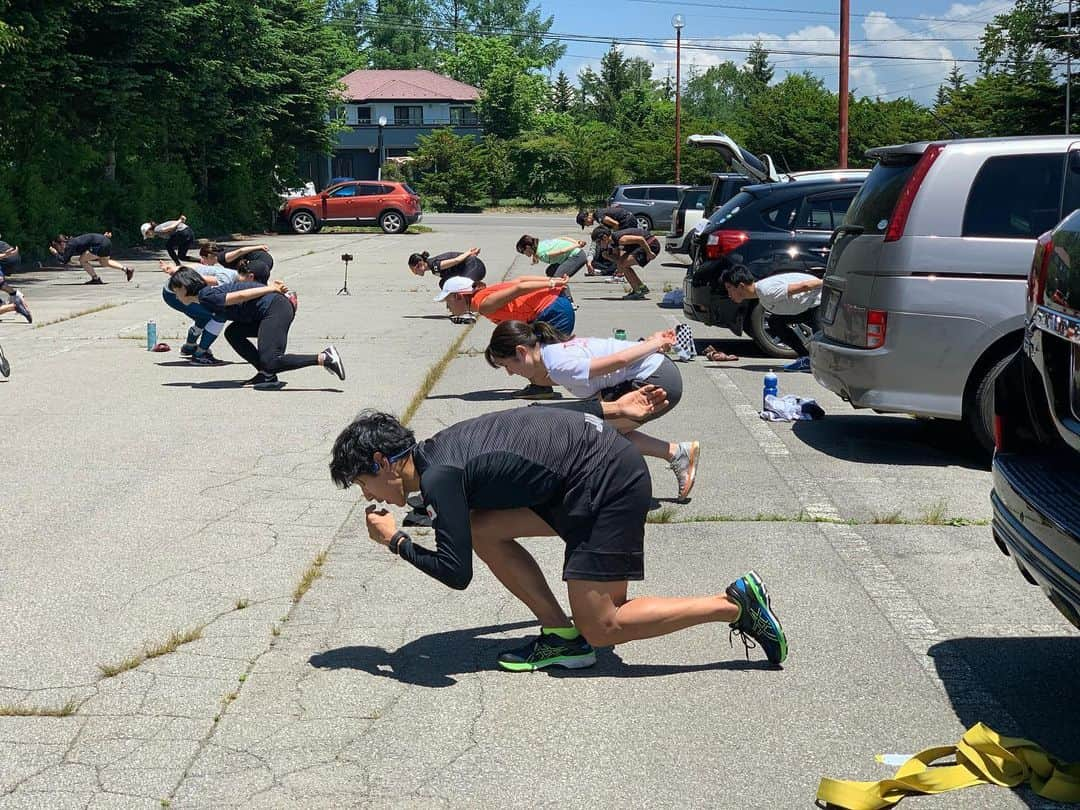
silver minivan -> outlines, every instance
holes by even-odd
[[[820,309],[822,329],[810,344],[814,378],[858,408],[964,421],[984,449],[993,448],[993,386],[997,375],[1020,346],[1024,330],[1025,284],[1037,237],[1080,205],[1080,141],[1064,135],[914,143],[871,150],[867,155],[878,161],[833,236]]]

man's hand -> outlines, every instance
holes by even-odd
[[[475,247],[466,252],[470,256],[477,256],[480,252],[480,247]]]
[[[270,249],[268,245],[263,244],[258,246],[260,250],[267,252],[269,252]]]
[[[576,245],[580,248],[585,248],[587,243],[583,240],[577,240]]]
[[[668,407],[667,393],[663,388],[653,385],[646,385],[638,389],[631,391],[615,400],[612,404],[616,406],[619,412],[615,415],[641,422],[655,414],[664,410]]]
[[[675,329],[670,329],[657,332],[650,336],[649,340],[657,343],[660,351],[667,352],[676,341]]]
[[[288,292],[288,288],[282,280],[278,279],[274,279],[269,282],[268,287],[275,292],[281,293],[283,294]]]
[[[159,260],[159,267],[161,271],[167,275],[172,276],[179,268],[163,260]]]
[[[383,546],[388,546],[391,539],[397,530],[394,518],[386,509],[380,509],[373,503],[367,507],[365,511],[367,528],[370,539]]]

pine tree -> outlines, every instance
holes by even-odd
[[[560,71],[555,82],[551,87],[551,101],[552,109],[557,112],[569,112],[575,104],[575,94],[574,89],[565,73]]]
[[[769,53],[761,40],[757,40],[751,48],[744,68],[762,89],[770,84],[774,75],[774,70],[769,61]]]

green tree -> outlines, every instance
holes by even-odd
[[[455,50],[461,45],[453,40],[459,31],[485,37],[495,36],[508,37],[515,53],[527,62],[545,68],[553,67],[565,53],[565,46],[548,40],[544,36],[549,33],[554,21],[554,16],[544,16],[538,7],[530,6],[530,0],[443,0],[436,15],[449,28],[449,32],[443,35],[443,50]]]
[[[550,91],[551,109],[557,112],[568,112],[575,106],[576,96],[574,89],[564,71],[559,71],[557,78]]]
[[[331,0],[327,8],[328,14],[335,23],[352,28],[355,32],[355,47],[362,57],[363,66],[372,69],[401,69],[432,68],[435,63],[436,44],[430,31],[431,17],[429,4],[424,0]]]
[[[505,68],[520,73],[528,73],[542,67],[541,63],[521,54],[516,48],[511,38],[503,36],[483,36],[461,33],[454,38],[457,48],[440,54],[437,65],[439,71],[457,80],[481,89],[485,89],[497,68]]]
[[[774,70],[769,60],[769,53],[761,40],[757,40],[752,47],[744,69],[749,75],[755,89],[760,90],[768,86],[772,81],[774,74]]]
[[[482,169],[484,192],[488,197],[492,206],[497,206],[499,202],[513,187],[515,180],[515,166],[513,158],[513,150],[511,142],[487,134],[483,139],[479,150],[478,159]]]
[[[453,210],[472,203],[486,192],[481,149],[471,137],[455,135],[450,129],[439,129],[428,135],[418,136],[418,147],[413,156],[419,174],[418,189],[423,194],[440,198],[448,209]]]
[[[520,72],[510,65],[498,65],[491,71],[477,105],[477,113],[484,131],[497,137],[508,139],[516,137],[519,133],[528,128],[543,103],[546,92],[546,84],[542,76]]]

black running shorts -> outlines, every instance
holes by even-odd
[[[644,530],[646,517],[652,500],[652,484],[645,462],[637,449],[628,442],[621,442],[606,465],[595,473],[587,503],[562,501],[533,507],[534,511],[553,528],[566,544],[563,573],[563,580],[610,581],[635,581],[644,579]]]

